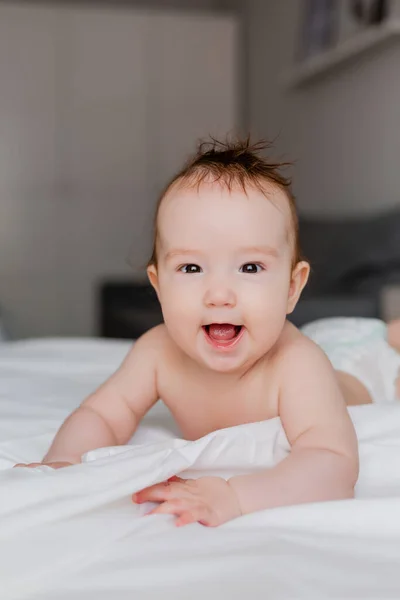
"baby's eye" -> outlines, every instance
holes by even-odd
[[[240,267],[240,272],[246,273],[249,274],[253,274],[261,272],[261,271],[265,269],[260,264],[256,263],[246,263]]]
[[[201,271],[201,267],[195,264],[188,264],[181,266],[179,269],[180,272],[187,273],[200,273]]]

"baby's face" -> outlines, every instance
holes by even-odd
[[[292,259],[293,254],[290,232],[290,214],[286,195],[277,187],[272,185],[266,196],[255,188],[249,188],[246,194],[238,188],[231,191],[218,184],[202,183],[199,189],[177,186],[168,192],[161,205],[158,220],[158,267],[149,267],[149,277],[157,289],[166,325],[172,338],[184,352],[198,362],[216,371],[230,372],[246,368],[269,351],[278,339],[290,307]]]

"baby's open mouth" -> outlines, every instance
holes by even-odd
[[[239,337],[244,328],[240,325],[236,325],[227,323],[211,323],[211,324],[203,326],[206,336],[214,345],[222,346],[229,346],[233,344]]]

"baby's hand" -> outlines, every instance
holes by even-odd
[[[241,510],[235,493],[227,481],[219,477],[206,477],[195,479],[184,480],[177,477],[172,477],[168,481],[148,487],[132,496],[134,502],[140,504],[146,502],[157,502],[161,504],[148,514],[172,514],[177,515],[176,526],[182,526],[195,522],[214,527],[241,516]]]
[[[23,463],[19,463],[14,465],[14,468],[19,467],[34,468],[39,467],[44,465],[56,469],[72,466],[74,464],[67,462],[59,461],[57,462],[38,462],[25,464]]]

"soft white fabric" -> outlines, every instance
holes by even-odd
[[[302,327],[302,332],[319,345],[327,355],[335,369],[351,374],[363,383],[369,392],[374,402],[391,402],[396,400],[396,393],[395,382],[398,375],[400,364],[400,354],[387,344],[387,325],[379,319],[365,318],[325,318],[310,323]]]
[[[222,430],[191,443],[178,438],[169,415],[161,403],[155,406],[128,447],[95,451],[86,455],[86,463],[62,470],[9,469],[16,461],[39,460],[60,424],[81,399],[114,370],[128,350],[128,343],[75,340],[51,340],[3,344],[0,348],[0,599],[66,600],[199,599],[227,598],[231,599],[346,598],[400,598],[400,404],[358,406],[350,410],[360,439],[361,470],[356,500],[289,507],[251,514],[214,529],[195,524],[177,529],[172,516],[142,516],[149,506],[135,506],[129,498],[132,492],[177,473],[193,477],[211,473],[225,476],[270,467],[287,455],[289,447],[279,419]]]

